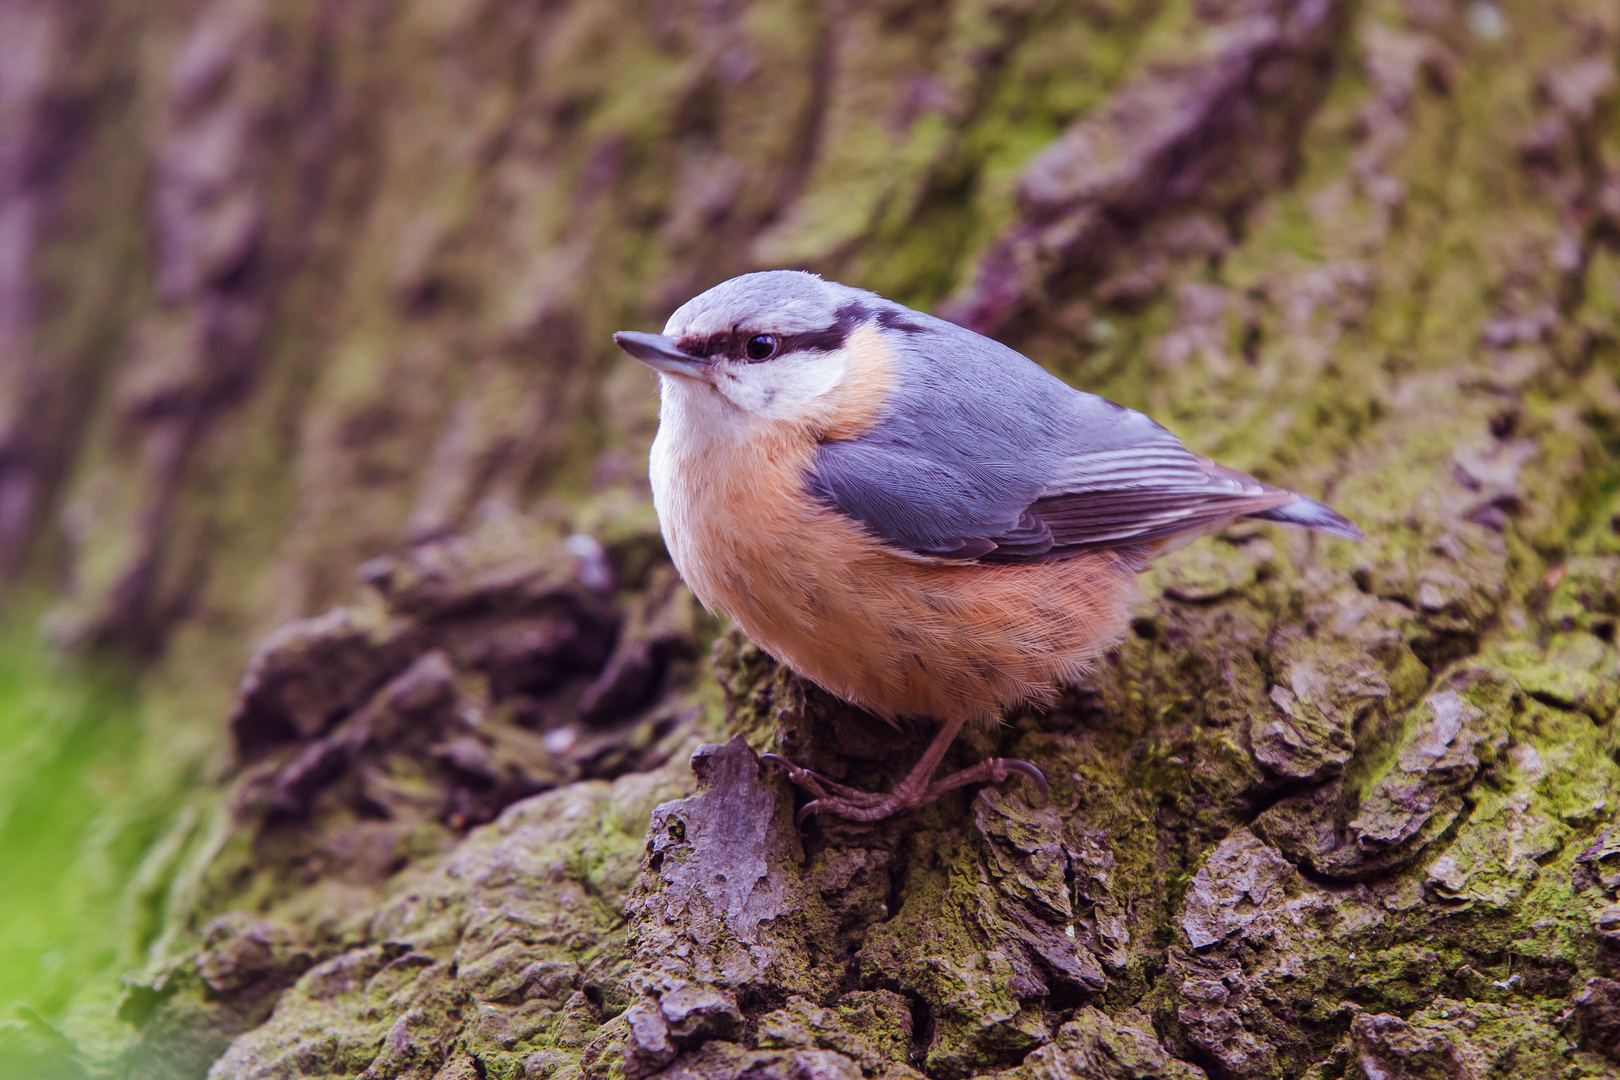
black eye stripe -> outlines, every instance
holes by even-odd
[[[872,319],[872,312],[859,303],[851,303],[838,309],[833,324],[825,329],[792,334],[774,334],[755,325],[751,327],[741,326],[703,338],[682,338],[678,347],[689,355],[702,358],[719,356],[742,362],[762,362],[748,356],[748,343],[756,337],[765,336],[774,337],[776,348],[766,359],[773,359],[803,351],[833,352],[843,347],[850,333],[856,328]]]
[[[911,321],[897,311],[885,310],[878,314],[879,324],[886,329],[895,330],[910,334],[923,332],[923,327]]]
[[[713,335],[707,338],[681,338],[677,343],[677,347],[683,352],[690,356],[701,358],[706,358],[723,353],[730,335]]]

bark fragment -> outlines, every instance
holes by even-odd
[[[178,619],[154,686],[234,678],[249,636],[341,601],[345,614],[300,626],[263,653],[237,714],[244,771],[188,809],[145,865],[134,901],[147,968],[129,985],[126,1072],[169,1061],[194,1078],[227,1039],[214,1075],[668,1075],[1332,1077],[1441,1070],[1605,1076],[1603,987],[1617,956],[1614,590],[1617,302],[1611,11],[1573,0],[1545,19],[1508,6],[974,3],[815,10],[785,5],[530,4],[255,6],[224,1],[182,11],[131,50],[186,79],[157,93],[164,232],[157,261],[109,316],[116,392],[85,403],[95,433],[75,475],[77,548],[62,554],[90,616],[131,567],[155,567],[140,628]],[[891,784],[928,730],[887,727],[801,683],[735,637],[723,640],[715,679],[694,659],[712,630],[664,566],[640,477],[654,408],[646,373],[611,361],[608,330],[655,324],[674,303],[762,257],[787,258],[928,307],[964,277],[984,244],[1018,272],[968,285],[1034,357],[1085,387],[1149,410],[1197,449],[1339,505],[1370,532],[1356,548],[1247,525],[1174,554],[1151,575],[1133,635],[1048,715],[1021,714],[964,740],[953,766],[994,754],[1034,760],[1052,781],[1051,807],[1030,806],[1022,789],[964,793],[878,830],[789,829],[793,796],[737,749],[696,795],[687,751],[738,736],[869,788]],[[264,121],[307,105],[333,116],[333,185],[290,191],[296,156],[265,163]],[[248,274],[279,239],[315,239],[282,291]],[[749,820],[701,850],[679,815],[716,823],[734,798]],[[215,355],[218,341],[261,345],[239,399],[224,394],[250,354]],[[167,697],[194,737],[222,712]],[[349,603],[352,568],[382,552],[365,599]],[[156,474],[114,434],[153,432]],[[534,508],[535,526],[490,512],[486,496]],[[171,476],[171,509],[129,478]],[[1498,40],[1470,28],[1469,11],[1496,11]],[[239,298],[277,329],[234,322]]]
[[[981,262],[973,282],[946,305],[945,317],[990,334],[1034,301],[1079,275],[1095,280],[1106,271],[1109,253],[1121,246],[1149,213],[1163,215],[1168,207],[1198,202],[1233,179],[1220,174],[1245,167],[1273,173],[1267,179],[1280,180],[1287,169],[1288,137],[1270,129],[1299,125],[1314,104],[1312,69],[1319,63],[1337,12],[1333,3],[1277,3],[1200,4],[1198,30],[1182,56],[1167,60],[1119,90],[1099,111],[1076,123],[1025,167],[1018,188],[1020,220],[999,236]],[[1238,179],[1237,192],[1258,177]],[[1232,192],[1231,203],[1241,205],[1242,195]],[[1280,114],[1268,123],[1265,112]]]

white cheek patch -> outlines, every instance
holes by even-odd
[[[762,419],[791,421],[803,419],[807,411],[820,399],[837,389],[846,374],[848,359],[845,350],[829,353],[806,350],[774,360],[756,364],[728,364],[716,375],[715,386],[741,410]]]

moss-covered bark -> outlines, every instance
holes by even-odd
[[[1620,1072],[1620,771],[1614,738],[1620,699],[1620,135],[1615,128],[1620,15],[1609,4],[1426,0],[883,4],[215,0],[101,7],[28,0],[5,16],[34,33],[29,78],[5,82],[0,192],[18,259],[0,268],[0,558],[59,596],[58,638],[143,657],[147,784],[170,784],[179,810],[124,889],[125,981],[5,1034],[0,1047],[49,1048],[51,1023],[77,1040],[79,1068],[125,1076],[614,1077],[1596,1077]],[[769,749],[871,787],[887,783],[928,733],[891,731],[803,684],[695,609],[664,560],[645,492],[654,389],[607,341],[735,271],[800,264],[993,331],[1077,384],[1153,413],[1200,452],[1330,500],[1368,530],[1360,546],[1246,524],[1178,553],[1153,570],[1131,638],[1049,714],[1018,714],[955,752],[1026,757],[1053,782],[1046,806],[1015,782],[867,829],[792,826],[794,792],[754,757]]]

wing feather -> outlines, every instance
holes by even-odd
[[[1237,517],[1259,516],[1347,537],[1360,537],[1357,527],[1323,505],[1193,454],[1170,433],[1144,415],[1071,388],[1011,349],[950,324],[898,307],[911,325],[896,356],[903,369],[896,402],[878,427],[858,438],[822,443],[808,486],[814,497],[863,523],[881,539],[918,555],[955,560],[1006,563],[1062,558],[1088,549],[1140,547],[1179,534],[1205,530]]]

